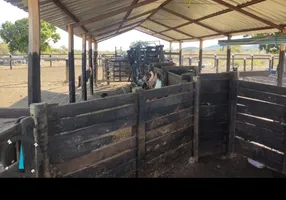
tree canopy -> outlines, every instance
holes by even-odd
[[[8,45],[5,43],[0,41],[0,55],[10,54],[9,53]]]
[[[10,22],[6,21],[8,22],[3,23],[0,29],[0,36],[8,46],[10,53],[14,53],[14,52],[18,51],[21,53],[28,53],[28,45],[29,47],[28,34],[29,30],[28,29],[28,18],[25,18],[18,20],[14,23]],[[60,40],[60,36],[56,31],[56,27],[47,22],[41,20],[41,51],[48,51],[51,49],[50,42],[56,43]]]

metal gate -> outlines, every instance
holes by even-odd
[[[130,82],[131,80],[131,67],[129,63],[128,59],[119,57],[114,57],[116,58],[110,58],[105,60],[104,71],[104,75],[105,79],[108,83],[113,82]]]

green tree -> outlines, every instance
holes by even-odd
[[[144,46],[148,46],[148,42],[146,42],[139,40],[141,41],[135,41],[130,44],[130,48],[134,48],[138,46],[143,47]]]
[[[275,44],[269,44],[265,45],[259,45],[259,50],[261,51],[265,51],[266,53],[277,54],[280,52],[280,46]],[[268,36],[276,36],[281,33],[279,32],[275,32],[277,33],[264,33],[252,35],[247,35],[243,36],[246,37],[251,36],[252,38],[256,38]]]
[[[9,53],[9,49],[7,44],[5,43],[0,41],[0,55],[10,54]]]
[[[22,53],[28,53],[28,45],[29,47],[28,40],[28,18],[24,18],[19,20],[18,20],[14,23],[10,22],[6,22],[2,24],[0,31],[0,35],[3,40],[8,44],[8,47],[11,53],[18,51]],[[60,36],[56,31],[56,27],[42,20],[41,23],[41,51],[46,52],[44,51],[48,51],[51,49],[50,44],[51,41],[55,43],[59,40],[60,40]]]

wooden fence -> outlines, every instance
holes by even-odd
[[[114,59],[106,59],[105,62],[103,71],[104,75],[104,79],[106,80],[108,84],[111,82],[127,82],[131,81],[131,67],[128,60],[117,60],[113,58]]]

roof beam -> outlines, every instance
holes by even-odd
[[[170,42],[171,40],[162,39],[162,38],[154,36],[154,34],[152,33],[148,33],[144,31],[137,28],[136,29],[136,30],[145,34],[149,35],[153,37],[159,38],[166,41]],[[143,27],[142,26],[142,28],[143,28]]]
[[[114,16],[128,11],[128,10],[138,8],[155,2],[159,0],[146,0],[132,6],[128,6],[112,11],[108,12],[104,14],[89,18],[90,19],[86,19],[73,24],[73,27],[77,27],[83,25],[85,25],[91,23]]]
[[[164,34],[158,32],[151,29],[147,27],[144,27],[142,24],[140,25],[139,26],[145,29],[150,30],[150,31],[156,33],[153,35],[157,34],[161,35],[172,40],[177,40],[173,38]]]
[[[224,14],[228,13],[234,10],[231,9],[227,9],[220,11],[200,18],[193,20],[196,22],[200,22],[200,21],[208,19],[214,17]],[[252,0],[252,1],[238,5],[238,6],[235,7],[239,8],[243,8],[260,3],[265,1],[267,0]],[[172,27],[176,29],[189,25],[194,23],[192,22],[187,22],[187,23],[174,27]],[[162,33],[170,30],[165,30],[160,33]]]
[[[126,30],[122,31],[121,31],[117,33],[112,34],[105,37],[99,39],[98,42],[103,42],[104,41],[112,38],[122,34],[132,30],[135,28],[133,27],[130,28]]]
[[[59,0],[49,0],[51,1],[59,8],[67,15],[75,22],[79,22],[78,18],[67,9]],[[87,34],[88,30],[83,26],[80,27],[85,31],[83,32],[86,32]]]
[[[237,8],[237,7],[225,2],[221,0],[211,0],[230,9],[234,11],[238,12],[247,16],[261,22],[278,29],[281,30],[284,28],[280,26],[267,20],[262,18],[247,11],[240,9],[242,8]]]
[[[90,30],[89,33],[94,32],[102,31],[102,30],[113,27],[114,26],[120,25],[123,21],[123,20],[115,23],[113,23],[108,25],[97,29]],[[150,11],[145,12],[141,14],[134,16],[126,20],[123,24],[127,22],[131,21],[146,15],[152,12],[154,10],[150,10]]]
[[[205,28],[221,34],[223,35],[227,35],[225,33],[209,26],[201,23],[190,18],[178,13],[166,8],[162,8],[162,10],[163,10],[174,15],[186,20],[192,23],[194,23]]]
[[[196,37],[192,35],[191,35],[179,30],[173,29],[173,28],[169,26],[159,22],[155,20],[150,19],[148,20],[154,23],[156,23],[169,29],[173,30],[177,32],[185,35],[196,39],[200,39]]]
[[[116,33],[118,33],[122,27],[125,22],[126,21],[133,10],[134,9],[129,9],[126,13],[118,29]],[[131,7],[138,3],[139,0],[134,0],[131,5]]]

